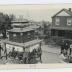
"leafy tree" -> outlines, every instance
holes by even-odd
[[[12,21],[16,19],[15,15],[14,14],[10,14],[9,17],[11,20]]]
[[[44,36],[46,36],[48,31],[48,26],[46,21],[42,21],[42,25],[43,31]]]
[[[3,35],[3,38],[6,38],[6,30],[11,28],[11,20],[7,14],[0,13],[0,29]]]

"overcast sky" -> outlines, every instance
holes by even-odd
[[[68,5],[64,4],[57,4],[53,5],[52,4],[48,5],[0,5],[0,12],[3,12],[9,14],[15,14],[16,16],[21,15],[23,15],[25,19],[26,18],[31,19],[37,21],[45,20],[46,21],[51,21],[51,17],[55,14],[60,10],[63,8],[67,8],[67,9],[71,7],[72,5],[72,4],[66,4]]]

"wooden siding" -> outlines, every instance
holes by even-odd
[[[67,20],[68,18],[72,18],[70,15],[70,17],[66,16],[55,16],[57,17],[53,17],[52,20],[52,26],[59,27],[72,27],[72,23],[71,25],[67,25]],[[55,21],[57,20],[54,20],[58,17],[60,20],[60,24],[58,25],[54,24],[57,23]]]

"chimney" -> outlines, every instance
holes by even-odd
[[[70,13],[71,12],[71,8],[69,8]]]

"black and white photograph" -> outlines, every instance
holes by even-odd
[[[72,4],[67,4],[69,5],[63,4],[59,4],[61,5],[56,4],[52,5],[53,4],[47,4],[45,5],[0,5],[0,64],[6,65],[11,64],[58,64],[56,63],[63,64],[68,64],[72,63]]]

